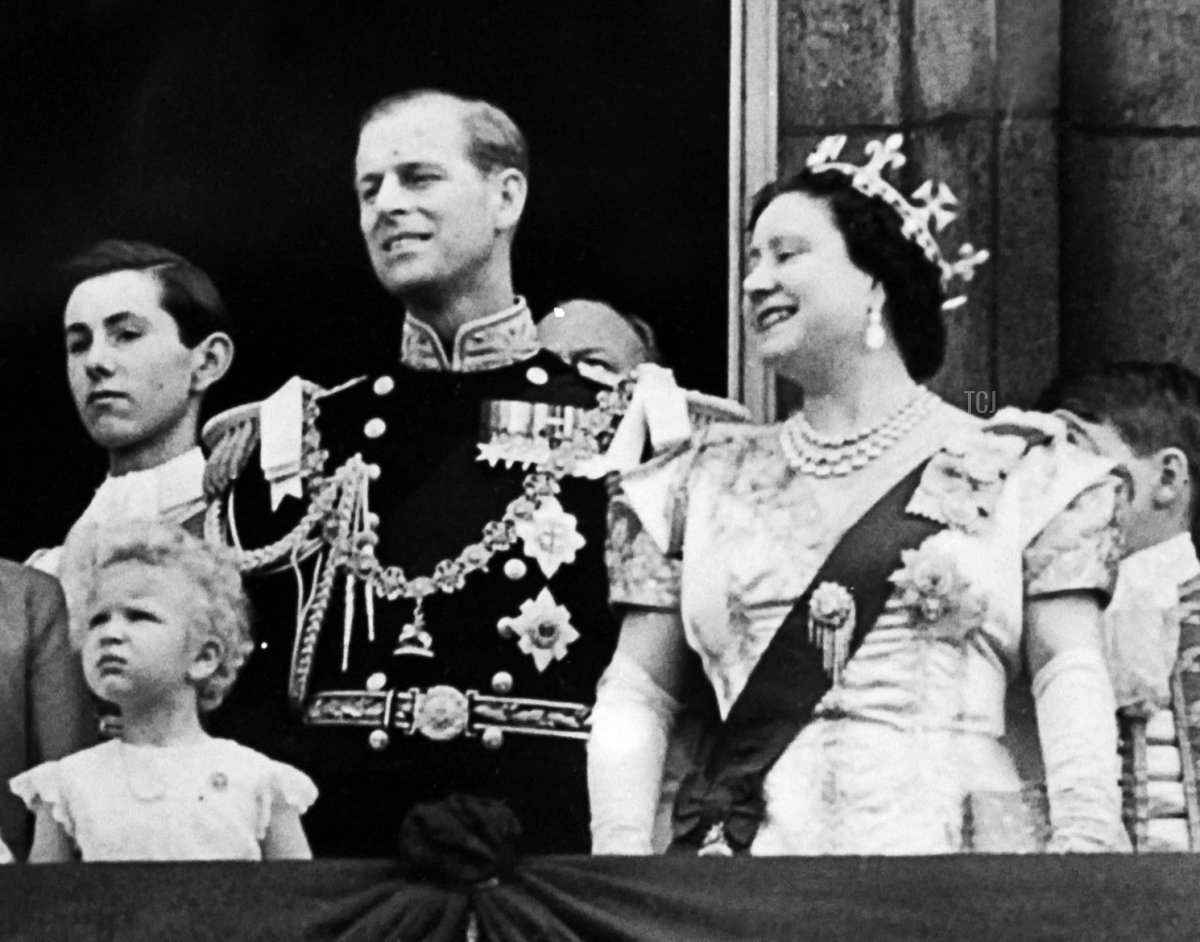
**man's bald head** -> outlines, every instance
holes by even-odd
[[[576,299],[564,302],[538,323],[538,334],[541,345],[569,363],[599,368],[621,376],[643,362],[658,362],[659,356],[653,332],[649,325],[636,316],[623,314],[607,304],[595,300]]]

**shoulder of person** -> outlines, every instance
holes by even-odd
[[[1063,477],[1078,481],[1098,481],[1112,477],[1118,484],[1129,481],[1127,472],[1112,459],[1080,446],[1072,439],[1070,425],[1059,415],[1009,408],[1001,410],[981,427],[988,436],[1002,437],[1023,442],[1019,464],[1039,475]]]
[[[211,500],[226,492],[248,465],[251,457],[266,439],[286,439],[303,440],[305,416],[312,406],[326,399],[344,394],[363,385],[366,381],[365,375],[331,388],[327,388],[295,376],[265,399],[242,404],[220,413],[205,423],[201,433],[201,443],[207,455],[204,485],[206,497]]]
[[[587,408],[594,407],[600,394],[616,392],[621,377],[586,365],[569,363],[550,351],[541,349],[531,357],[514,365],[514,369],[523,370],[524,388],[521,395],[531,401],[541,401]]]
[[[5,559],[0,559],[0,587],[9,595],[38,595],[53,598],[61,595],[61,588],[57,579],[52,576],[29,565]],[[30,559],[31,562],[54,551],[50,550],[41,550]]]
[[[1011,407],[1007,407],[998,411],[979,428],[988,435],[1017,437],[1025,441],[1027,450],[1039,447],[1051,447],[1058,443],[1067,441],[1068,426],[1061,418],[1053,414],[1037,412]]]

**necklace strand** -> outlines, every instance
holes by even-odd
[[[820,478],[844,476],[864,467],[890,449],[927,414],[938,400],[928,389],[920,385],[916,391],[901,407],[872,427],[844,436],[823,435],[815,430],[802,413],[794,414],[781,427],[781,446],[789,465],[801,473]]]

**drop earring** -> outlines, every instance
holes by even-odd
[[[883,325],[881,311],[878,307],[870,306],[867,312],[867,326],[865,332],[865,345],[868,350],[876,351],[882,348],[886,341],[886,333]]]

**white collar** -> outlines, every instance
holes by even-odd
[[[203,486],[205,460],[198,446],[181,455],[155,467],[106,478],[81,516],[72,528],[67,539],[81,539],[88,531],[140,519],[161,519],[180,524],[204,508],[205,501]],[[26,563],[40,570],[58,576],[70,576],[63,573],[63,545],[47,550],[39,550]]]
[[[1118,579],[1125,581],[1131,585],[1148,590],[1152,587],[1162,587],[1165,602],[1170,597],[1169,605],[1178,604],[1177,589],[1179,585],[1200,573],[1200,563],[1189,533],[1184,532],[1131,554],[1120,563]]]
[[[1121,562],[1112,599],[1104,614],[1102,625],[1103,644],[1118,706],[1145,705],[1161,708],[1170,702],[1170,675],[1178,653],[1180,637],[1179,585],[1200,573],[1200,563],[1188,533],[1183,533],[1132,554]]]
[[[198,446],[157,466],[116,476],[108,476],[100,486],[81,519],[104,525],[135,519],[159,517],[179,521],[191,515],[188,511],[204,497],[203,484],[205,460]]]
[[[493,314],[473,320],[461,326],[456,333],[449,360],[437,332],[426,323],[409,316],[404,320],[400,360],[402,364],[413,369],[424,371],[476,372],[500,368],[533,356],[539,348],[535,326],[525,298],[517,297],[513,305]]]

